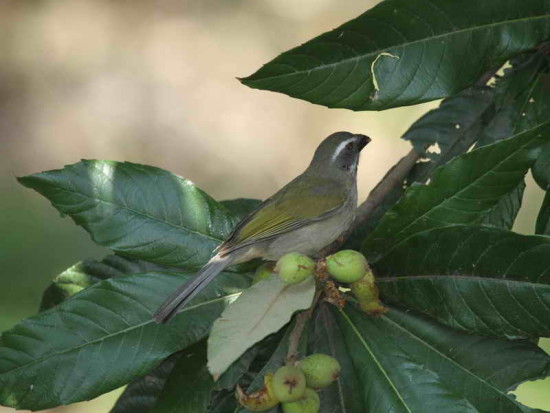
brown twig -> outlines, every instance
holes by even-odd
[[[386,174],[370,193],[365,201],[357,208],[355,221],[352,227],[354,229],[369,219],[374,210],[383,202],[385,198],[393,189],[402,185],[405,179],[415,164],[422,157],[413,147],[409,153],[398,161]]]
[[[311,306],[307,310],[303,311],[296,316],[296,322],[292,331],[290,335],[289,341],[289,345],[286,358],[286,366],[292,366],[295,364],[298,353],[298,348],[301,336],[305,327],[307,322],[311,316],[316,305],[323,291],[322,289],[317,289],[312,302]]]

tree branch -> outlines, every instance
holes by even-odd
[[[322,289],[317,289],[311,305],[309,309],[303,311],[296,316],[296,322],[292,331],[290,335],[289,341],[289,345],[285,362],[286,366],[293,366],[295,365],[298,353],[298,348],[301,336],[306,325],[306,322],[310,319],[314,309],[323,291]]]
[[[415,164],[422,157],[413,147],[409,153],[398,161],[386,174],[370,193],[365,201],[357,208],[355,221],[351,229],[352,230],[368,220],[376,208],[383,202],[385,198],[393,189],[402,185],[405,179]]]

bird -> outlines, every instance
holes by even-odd
[[[220,273],[228,266],[259,258],[269,261],[275,261],[287,253],[296,252],[313,257],[321,250],[333,242],[347,230],[353,222],[357,205],[357,186],[356,181],[360,152],[371,140],[368,136],[346,132],[336,132],[324,139],[317,148],[309,165],[304,172],[292,180],[241,220],[226,239],[217,247],[215,255],[199,270],[197,274],[174,291],[157,310],[152,317],[158,323],[167,323]]]

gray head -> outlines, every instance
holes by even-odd
[[[372,140],[368,137],[360,134],[354,134],[347,132],[337,132],[327,137],[318,147],[306,172],[320,175],[339,176],[346,175],[355,177],[359,160],[360,151]]]

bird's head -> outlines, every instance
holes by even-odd
[[[333,176],[350,175],[355,176],[361,150],[372,140],[369,137],[361,134],[353,134],[349,132],[336,132],[327,137],[318,147],[308,168],[308,173]]]

